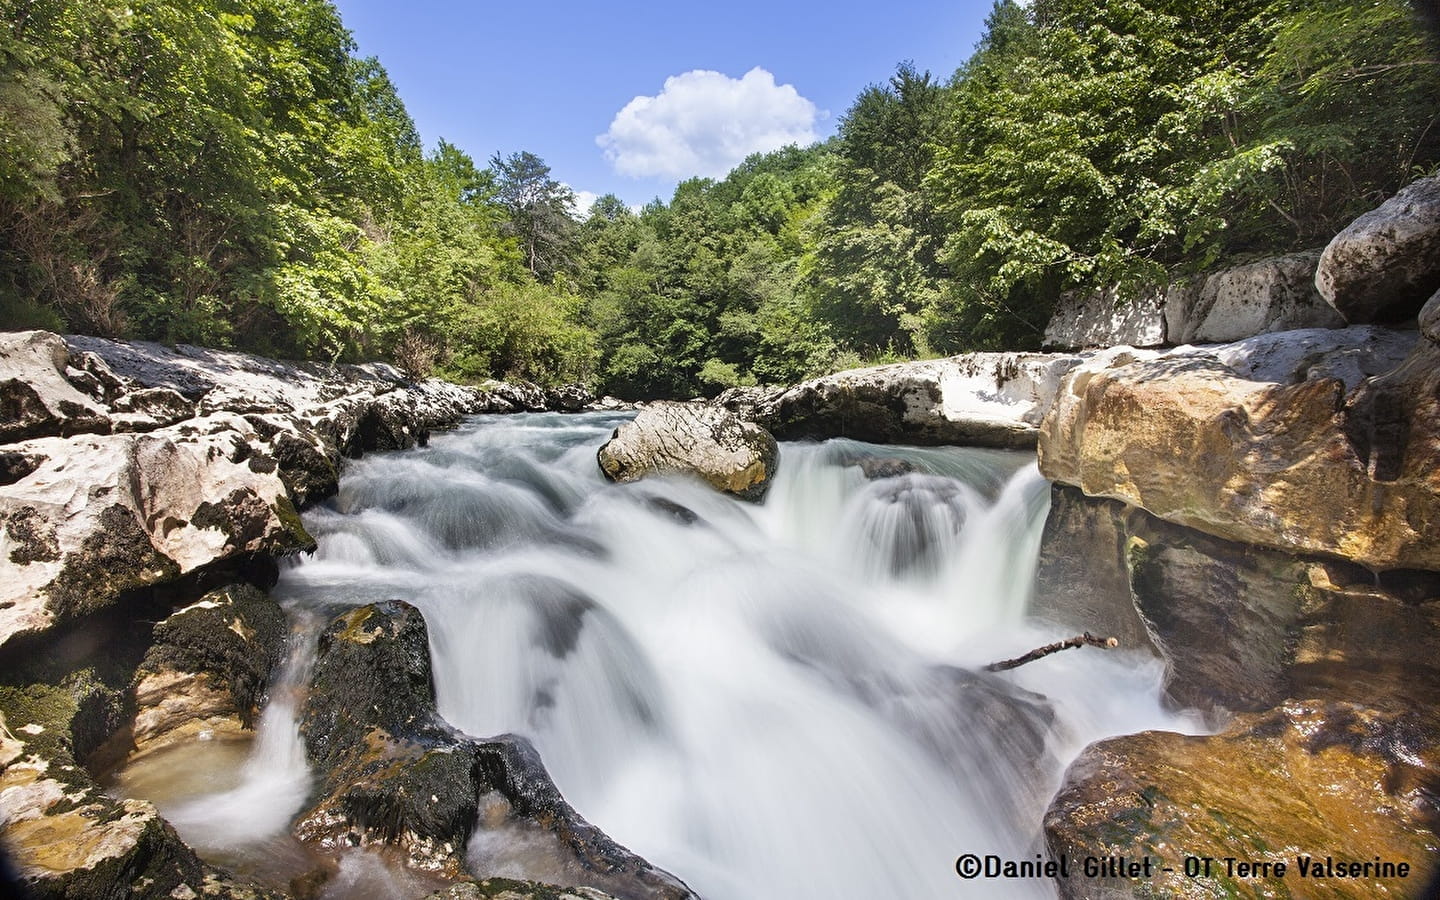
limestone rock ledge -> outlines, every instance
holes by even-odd
[[[123,596],[197,572],[313,548],[295,510],[335,492],[341,458],[424,443],[431,429],[452,425],[468,413],[543,408],[547,396],[535,386],[494,385],[487,391],[434,381],[409,382],[393,367],[284,363],[232,352],[57,335],[32,331],[0,335],[0,650],[26,635],[36,636],[113,605]],[[580,402],[587,394],[571,392],[566,403]]]
[[[1339,556],[1378,571],[1406,568],[1440,570],[1440,546],[1428,526],[1440,517],[1440,371],[1411,361],[1399,366],[1404,389],[1390,390],[1378,404],[1365,402],[1380,377],[1353,383],[1357,377],[1397,368],[1395,343],[1366,344],[1365,331],[1290,332],[1253,339],[1224,348],[1160,353],[1119,349],[1093,355],[1067,373],[1041,428],[1038,446],[1041,473],[1053,481],[1078,487],[1089,496],[1117,499],[1169,521],[1223,538],[1297,553]],[[1332,360],[1313,372],[1312,368],[1347,335],[1361,356],[1337,368]],[[1409,358],[1430,359],[1427,337]],[[1315,352],[1295,352],[1313,339]],[[1274,353],[1282,340],[1288,352]]]

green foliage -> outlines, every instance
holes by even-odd
[[[443,139],[429,155],[380,61],[360,57],[329,0],[0,0],[0,323],[251,348],[274,354],[345,360],[389,356],[417,376],[433,370],[466,380],[509,375],[545,382],[580,380],[627,397],[690,396],[736,385],[789,382],[844,366],[941,352],[1035,346],[1059,291],[1074,287],[1141,284],[1206,269],[1233,257],[1321,244],[1351,217],[1440,163],[1440,68],[1402,0],[1112,0],[999,0],[973,57],[946,83],[903,63],[889,81],[863,90],[828,143],[752,155],[721,180],[693,178],[637,213],[609,195],[575,222],[572,194],[533,153],[496,154],[485,169]]]

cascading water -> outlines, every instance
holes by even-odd
[[[518,732],[534,741],[558,787],[581,814],[634,851],[682,878],[707,900],[785,898],[1051,896],[1045,881],[963,882],[952,868],[965,852],[1033,859],[1040,847],[1039,818],[1065,764],[1085,743],[1111,733],[1190,726],[1159,707],[1159,664],[1131,651],[1075,651],[1000,676],[975,672],[979,665],[1057,638],[1023,617],[1049,495],[1029,456],[995,451],[874,447],[845,440],[783,447],[779,473],[764,505],[743,504],[681,477],[609,486],[597,470],[594,451],[625,416],[545,414],[478,420],[416,452],[372,456],[349,467],[336,500],[305,517],[321,549],[285,572],[276,593],[296,613],[397,597],[420,607],[429,628],[440,714],[470,735]],[[470,848],[476,871],[545,880],[545,868],[523,841],[481,831]],[[267,714],[260,745],[294,722],[278,703]],[[258,840],[270,825],[246,835],[210,833],[221,842]]]

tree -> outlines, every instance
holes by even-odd
[[[575,201],[573,190],[549,176],[551,169],[537,156],[524,150],[503,158],[497,152],[489,162],[495,175],[497,199],[509,212],[508,230],[519,240],[530,274],[546,284],[557,275],[572,268],[575,223],[569,212]]]

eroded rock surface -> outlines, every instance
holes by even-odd
[[[1173,344],[1234,342],[1262,334],[1312,328],[1339,328],[1347,321],[1328,304],[1315,288],[1315,271],[1321,254],[1318,250],[1265,259],[1213,273],[1194,285],[1173,288],[1167,295],[1165,310],[1168,341]]]
[[[760,500],[767,491],[778,461],[778,444],[765,429],[717,407],[699,404],[657,403],[645,407],[635,419],[616,428],[613,437],[598,450],[597,459],[602,472],[609,480],[625,483],[655,474],[678,473],[695,475],[718,490],[749,500]]]
[[[155,640],[138,670],[134,686],[137,709],[131,737],[139,754],[204,733],[208,740],[218,734],[238,734],[254,727],[267,684],[284,656],[287,630],[284,615],[277,603],[252,586],[242,584],[216,589],[156,625]]]
[[[36,898],[98,898],[102,900],[218,897],[280,900],[282,895],[240,882],[200,861],[148,802],[133,799],[119,800],[105,794],[76,760],[76,750],[85,742],[96,685],[84,678],[72,678],[62,685],[0,686],[0,837],[25,888]]]

